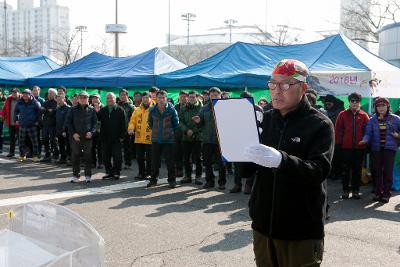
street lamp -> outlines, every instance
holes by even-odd
[[[83,32],[87,32],[87,26],[81,25],[77,26],[76,25],[75,30],[78,32],[80,32],[80,40],[81,58],[83,55]]]
[[[190,28],[190,22],[194,22],[196,17],[196,15],[192,13],[186,13],[181,15],[182,20],[187,21],[187,45],[189,45]]]
[[[233,25],[237,23],[239,21],[232,19],[227,19],[229,20],[225,20],[224,22],[229,28],[229,36],[230,40],[229,38],[230,41],[228,42],[232,43],[232,29]]]

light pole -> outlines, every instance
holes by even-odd
[[[80,31],[80,42],[81,58],[83,55],[83,32],[87,32],[87,26],[81,25],[77,26],[75,28],[75,31],[76,29],[79,33]]]
[[[7,23],[7,2],[8,1],[4,0],[4,54],[7,55],[8,53],[8,40]]]
[[[227,19],[229,20],[225,20],[224,22],[229,28],[229,41],[231,45],[232,42],[232,29],[233,25],[237,23],[239,21],[232,19]]]
[[[181,15],[182,20],[187,21],[187,45],[189,45],[190,31],[190,22],[194,22],[196,17],[196,15],[192,13],[186,13]]]
[[[168,0],[168,50],[170,53],[171,37],[171,5],[170,0]]]
[[[117,32],[115,32],[115,57],[119,57],[119,33]],[[118,22],[118,0],[116,0],[115,3],[115,23],[117,26]]]

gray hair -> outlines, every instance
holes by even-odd
[[[48,93],[53,93],[56,97],[58,93],[56,89],[52,88],[49,88],[48,91]]]
[[[110,94],[113,98],[114,99],[116,100],[116,95],[112,92],[108,92],[106,96],[107,98]]]

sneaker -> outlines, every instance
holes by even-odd
[[[70,181],[72,183],[78,183],[79,182],[79,178],[74,176]]]
[[[47,163],[52,161],[50,157],[46,157],[41,160],[40,161],[40,162]]]
[[[135,180],[140,181],[145,180],[145,176],[143,175],[139,175],[141,174],[137,175],[138,176],[134,177]]]
[[[187,184],[192,183],[192,178],[190,177],[186,177],[184,178],[179,182],[182,184]]]
[[[252,190],[252,187],[246,184],[244,188],[244,194],[248,195],[251,194]]]
[[[147,185],[146,187],[149,188],[156,187],[158,185],[156,180],[150,180],[150,181]]]
[[[91,183],[91,177],[90,176],[86,176],[85,179],[86,184],[87,183]]]
[[[113,178],[113,175],[109,174],[107,174],[101,178],[104,180]]]
[[[215,187],[215,184],[213,183],[206,182],[206,184],[204,184],[203,189],[209,189]]]
[[[240,193],[242,189],[241,188],[241,187],[237,185],[233,185],[235,186],[230,190],[230,193]]]
[[[348,191],[344,191],[344,192],[341,196],[342,199],[349,199],[349,192]]]
[[[177,183],[174,181],[173,182],[169,182],[169,188],[173,189],[176,188]]]
[[[10,153],[6,155],[7,158],[11,158],[15,156],[15,154],[14,153]]]
[[[56,164],[66,164],[67,163],[66,159],[58,159],[60,160],[56,161]]]
[[[32,159],[33,162],[39,162],[40,160],[38,156],[33,156]]]
[[[20,156],[18,159],[19,162],[22,162],[26,160],[28,158],[25,156]]]
[[[201,177],[196,177],[195,180],[195,185],[202,185],[203,184],[202,179]]]
[[[357,200],[361,198],[359,192],[353,192],[352,195],[352,199],[356,199]]]

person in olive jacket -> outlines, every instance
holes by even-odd
[[[106,97],[106,101],[107,105],[101,109],[97,114],[98,119],[101,123],[100,130],[100,135],[102,144],[103,152],[103,160],[106,170],[106,174],[102,179],[108,179],[112,178],[116,180],[120,178],[121,167],[122,163],[122,149],[121,144],[125,135],[125,111],[121,107],[116,104],[116,97],[114,93],[108,93]],[[113,164],[111,163],[111,159],[113,159]]]
[[[92,167],[91,156],[92,136],[96,133],[97,119],[96,113],[93,107],[89,105],[89,94],[83,90],[78,96],[78,104],[69,111],[65,122],[71,139],[71,157],[73,172],[73,178],[71,179],[71,183],[75,183],[79,181],[80,173],[80,163],[82,152],[83,150],[83,158],[85,166],[85,177],[86,183],[91,183]]]
[[[194,122],[192,118],[197,115],[200,111],[202,107],[202,103],[198,100],[196,91],[190,91],[188,95],[188,103],[182,107],[179,118],[180,123],[179,128],[181,130],[182,134],[185,174],[185,178],[182,179],[181,182],[183,184],[192,182],[192,170],[193,162],[196,166],[195,184],[202,185],[201,178],[202,173],[201,154],[201,130],[199,126]]]
[[[312,107],[304,95],[308,87],[307,80],[309,73],[308,68],[300,61],[290,59],[279,62],[273,71],[271,79],[268,84],[274,109],[265,113],[262,124],[261,144],[251,146],[246,149],[244,154],[252,163],[244,164],[242,171],[246,178],[256,173],[256,179],[249,203],[254,239],[254,250],[257,266],[320,266],[322,261],[324,238],[324,226],[327,192],[326,179],[330,172],[334,146],[334,132],[333,125],[330,119]]]

